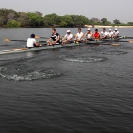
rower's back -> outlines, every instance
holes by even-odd
[[[36,36],[33,34],[31,34],[31,37],[27,39],[27,45],[25,45],[29,48],[35,47],[34,46],[36,43],[36,39],[34,37]]]

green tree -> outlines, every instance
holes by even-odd
[[[21,27],[29,27],[30,20],[26,13],[24,12],[19,12],[19,18],[16,20],[21,23]]]
[[[21,26],[21,23],[20,23],[15,20],[10,20],[9,22],[8,20],[7,27],[10,28],[17,28]]]
[[[93,25],[102,25],[101,20],[97,18],[91,18],[90,20],[90,24]]]
[[[66,27],[68,24],[64,21],[63,21],[58,25],[61,27]]]
[[[57,15],[54,13],[46,15],[44,17],[45,24],[46,22],[49,26],[53,26],[55,23],[56,25]]]
[[[103,24],[104,26],[107,21],[107,18],[102,18],[101,20]]]
[[[35,13],[29,12],[25,15],[27,15],[29,19],[29,26],[32,27],[43,27],[44,26],[44,22],[42,17],[39,15]]]
[[[127,25],[132,26],[133,26],[133,22],[128,22]]]
[[[121,24],[121,22],[117,19],[116,19],[112,21],[114,22],[112,23],[117,24]]]

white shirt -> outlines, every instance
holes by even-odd
[[[112,37],[113,33],[112,31],[110,32],[108,32],[108,36],[111,37]]]
[[[113,35],[119,35],[119,31],[115,31],[114,30]]]
[[[37,41],[33,38],[28,38],[27,41],[27,47],[34,47],[34,45],[36,42]]]
[[[76,35],[78,39],[80,38],[83,39],[82,38],[83,38],[83,37],[81,38],[81,35],[82,37],[83,35],[83,32],[78,33],[80,32],[78,32]]]
[[[92,34],[90,32],[88,35],[87,33],[87,38],[90,39],[92,38]]]
[[[108,32],[105,31],[104,33],[102,30],[101,35],[103,37],[104,37],[108,35]]]
[[[73,38],[73,34],[66,34],[64,37],[68,40],[72,38]]]

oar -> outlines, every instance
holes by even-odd
[[[39,39],[40,38],[44,39],[48,39],[50,38],[46,37],[35,36],[35,38]]]
[[[16,41],[21,42],[27,42],[27,40],[10,40],[7,38],[6,39],[5,37],[4,42]],[[37,40],[37,42],[44,43],[48,42],[46,41],[41,41]]]
[[[121,36],[119,37],[122,39],[133,39],[133,37]]]
[[[130,40],[126,41],[118,41],[121,42],[126,42],[133,43],[133,40]]]
[[[4,42],[17,41],[22,42],[26,42],[26,40],[9,40],[7,37],[6,39],[5,37]]]

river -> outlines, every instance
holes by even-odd
[[[116,132],[133,133],[133,81],[132,83],[133,75],[133,43],[116,42],[121,46],[99,45],[87,45],[51,50],[45,50],[11,54],[0,55],[0,132],[3,133],[21,133],[19,132],[28,133],[61,132],[61,133],[73,131],[76,133],[85,132],[103,133],[107,132],[109,133]],[[19,42],[11,42],[7,43],[3,42],[4,38],[23,40],[25,40],[33,33],[39,36],[49,37],[51,34],[51,28],[19,28],[17,29],[0,29],[0,50],[12,48],[17,48],[25,46],[25,43]],[[133,36],[133,29],[117,29],[120,31],[120,35]],[[57,32],[61,34],[62,36],[66,34],[66,28],[57,28]],[[73,34],[77,33],[77,28],[70,28]],[[82,31],[85,33],[87,29],[82,27]]]

